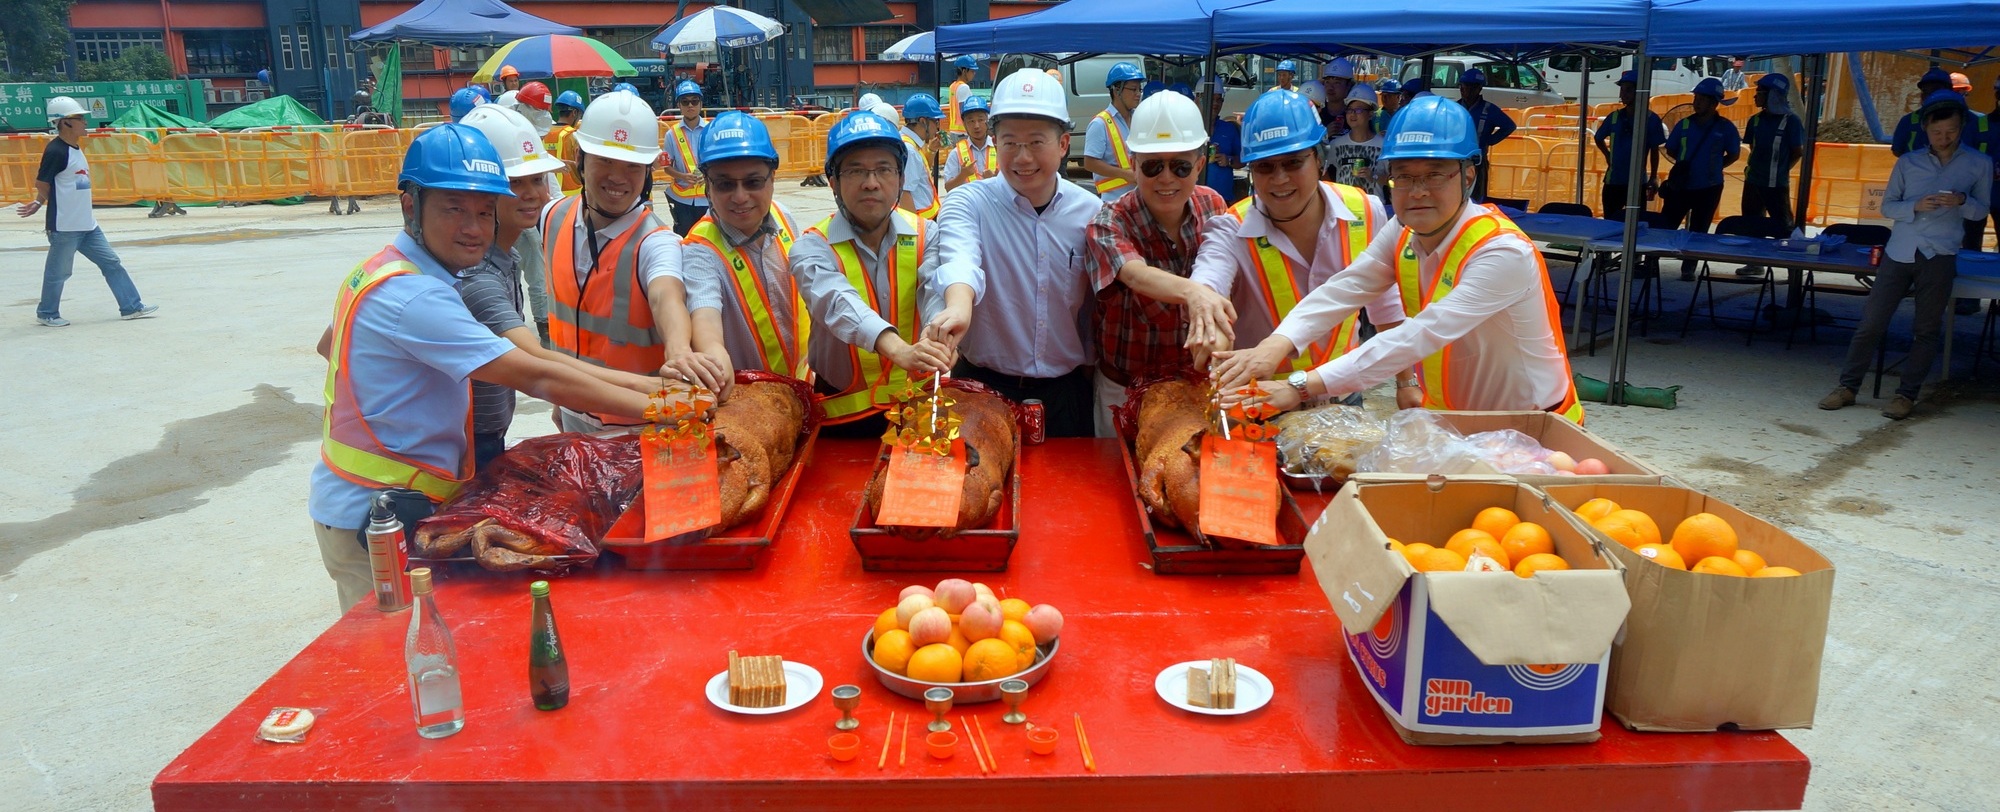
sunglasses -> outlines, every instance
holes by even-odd
[[[1175,159],[1170,161],[1163,159],[1151,159],[1140,162],[1139,169],[1145,177],[1151,178],[1159,176],[1163,172],[1170,168],[1175,176],[1179,178],[1188,178],[1194,170],[1194,162],[1184,159]]]
[[[730,178],[710,179],[705,179],[709,189],[722,194],[734,193],[739,187],[748,192],[760,192],[771,182],[771,176],[765,176],[753,176],[739,180]]]

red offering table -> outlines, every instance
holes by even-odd
[[[1637,734],[1606,718],[1601,742],[1583,745],[1416,747],[1400,741],[1354,672],[1309,564],[1296,576],[1155,576],[1142,538],[1117,447],[1111,441],[1056,441],[1024,450],[1021,540],[1007,572],[976,575],[1002,594],[1059,606],[1068,620],[1057,662],[1022,707],[1032,721],[1062,731],[1054,756],[1030,755],[1021,726],[1001,723],[1002,703],[959,706],[949,716],[977,718],[997,756],[998,772],[983,777],[967,743],[942,762],[923,752],[923,704],[891,695],[860,656],[862,634],[905,584],[935,582],[942,574],[864,573],[846,532],[877,447],[874,442],[822,440],[793,500],[787,526],[757,569],[739,572],[629,571],[612,562],[552,582],[573,685],[567,709],[534,710],[526,683],[530,576],[473,571],[440,581],[439,604],[456,637],[468,719],[462,733],[433,742],[415,734],[401,656],[408,612],[383,615],[367,603],[347,614],[156,776],[152,793],[158,810],[567,809],[1114,809],[1321,809],[1370,803],[1382,808],[1775,809],[1801,806],[1809,761],[1778,733]],[[702,692],[731,649],[806,663],[824,674],[828,688],[805,707],[777,716],[742,716],[712,707]],[[1268,707],[1237,717],[1198,717],[1170,707],[1152,689],[1156,674],[1173,663],[1226,655],[1269,676],[1277,692]],[[838,716],[826,691],[845,682],[862,686],[860,758],[832,761],[826,743]],[[319,722],[303,745],[256,741],[256,725],[273,705],[314,708]],[[892,745],[886,770],[876,767],[891,710],[914,718],[906,764]],[[1070,714],[1081,712],[1098,771],[1084,771]],[[1305,493],[1302,506],[1315,515],[1326,499]]]

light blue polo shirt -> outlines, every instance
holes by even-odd
[[[377,285],[362,302],[354,318],[348,361],[355,395],[369,427],[386,447],[402,455],[447,471],[459,471],[467,454],[466,419],[471,406],[467,382],[472,372],[515,348],[511,342],[496,335],[471,316],[455,288],[453,277],[406,233],[398,233],[393,243],[422,273],[393,277]],[[308,507],[312,520],[338,529],[364,526],[369,500],[377,490],[357,485],[331,472],[322,459],[314,461]]]

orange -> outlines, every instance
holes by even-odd
[[[1536,553],[1526,556],[1514,569],[1515,574],[1524,578],[1531,578],[1539,571],[1557,571],[1571,569],[1566,560],[1552,553]]]
[[[1468,564],[1466,558],[1453,550],[1433,548],[1412,565],[1415,569],[1422,572],[1462,572]]]
[[[1725,575],[1737,577],[1747,577],[1748,573],[1732,559],[1719,556],[1710,556],[1699,561],[1690,571],[1698,573]]]
[[[1443,546],[1449,548],[1455,544],[1476,539],[1484,539],[1497,543],[1499,538],[1497,534],[1490,533],[1476,528],[1467,528],[1458,531],[1451,536]]]
[[[1400,552],[1404,555],[1414,569],[1424,556],[1436,548],[1425,543],[1419,542],[1404,545]]]
[[[1406,546],[1399,541],[1393,538],[1387,538],[1388,549],[1399,554],[1403,552]]]
[[[1471,528],[1481,530],[1497,539],[1501,537],[1512,527],[1521,521],[1513,511],[1500,507],[1489,507],[1479,512],[1471,524]]]
[[[1024,622],[1010,619],[1003,622],[1000,634],[996,639],[1005,642],[1015,654],[1017,671],[1026,669],[1034,663],[1037,652],[1034,636]]]
[[[1576,508],[1574,512],[1586,521],[1593,524],[1621,508],[1616,502],[1605,498],[1593,498]]]
[[[896,616],[896,608],[891,607],[879,615],[874,625],[874,635],[879,641],[887,632],[900,629]]]
[[[916,650],[907,632],[899,629],[876,635],[872,658],[880,666],[899,675],[905,673],[909,662]]]
[[[963,656],[967,651],[971,643],[955,624],[951,630],[946,643],[958,652]]]
[[[1684,560],[1698,562],[1711,556],[1732,559],[1738,548],[1737,534],[1724,519],[1708,513],[1697,513],[1682,521],[1676,528],[1671,539],[1671,544]]]
[[[1676,569],[1685,571],[1687,566],[1683,558],[1668,545],[1662,544],[1650,544],[1641,546],[1635,550],[1641,556],[1652,560],[1656,563]]]
[[[1642,545],[1660,543],[1661,539],[1657,524],[1648,516],[1640,511],[1625,509],[1615,511],[1594,523],[1594,526],[1625,546],[1635,549]]]
[[[1767,563],[1763,557],[1755,552],[1738,548],[1731,558],[1748,573],[1753,576],[1763,569],[1767,567]]]
[[[1498,541],[1486,535],[1483,531],[1467,530],[1455,535],[1452,541],[1447,544],[1446,549],[1456,553],[1469,562],[1476,551],[1481,552],[1499,563],[1503,569],[1511,569],[1512,559]]]
[[[1767,566],[1754,573],[1751,577],[1758,578],[1781,577],[1789,577],[1800,576],[1800,572],[1792,568],[1780,566]]]
[[[962,667],[963,680],[967,682],[985,681],[1010,676],[1020,670],[1017,656],[1009,644],[999,638],[986,638],[973,644],[965,654]]]
[[[1551,537],[1545,528],[1536,523],[1523,521],[1509,529],[1500,539],[1500,543],[1512,562],[1521,562],[1530,555],[1555,553],[1555,548]]]
[[[1018,598],[1010,598],[1003,600],[999,603],[1004,619],[1009,620],[1023,621],[1031,608],[1030,604],[1026,601]]]
[[[963,659],[957,650],[945,643],[935,643],[917,650],[909,659],[906,675],[913,680],[942,683],[955,683],[961,680]]]

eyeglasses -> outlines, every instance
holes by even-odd
[[[771,182],[771,177],[767,175],[761,175],[744,178],[740,180],[729,178],[707,178],[706,183],[710,190],[723,194],[734,193],[739,187],[748,192],[760,192]]]
[[[1116,85],[1114,89],[1120,92],[1141,92],[1143,89],[1143,83],[1138,81],[1128,81]]]
[[[1370,115],[1375,111],[1371,108],[1359,105],[1345,107],[1345,111],[1350,114],[1358,113],[1364,115]]]
[[[1307,159],[1301,154],[1280,159],[1253,162],[1250,167],[1253,174],[1263,176],[1270,176],[1276,174],[1290,174],[1300,172],[1304,167]]]
[[[1414,191],[1420,189],[1435,191],[1446,188],[1453,179],[1461,176],[1462,170],[1455,170],[1449,173],[1434,172],[1421,175],[1398,174],[1390,176],[1388,180],[1391,188],[1407,191]]]
[[[863,180],[888,181],[900,174],[902,168],[893,166],[870,169],[856,168],[838,170],[837,175],[842,178],[850,178]]]
[[[1194,162],[1184,159],[1150,159],[1140,162],[1139,169],[1146,178],[1153,178],[1158,176],[1164,171],[1171,169],[1174,175],[1179,178],[1187,178],[1194,170]]]
[[[1033,153],[1040,153],[1046,151],[1053,142],[1045,140],[1036,140],[1027,142],[1014,142],[1004,141],[1000,142],[998,148],[1002,153],[1013,154],[1025,151]]]

